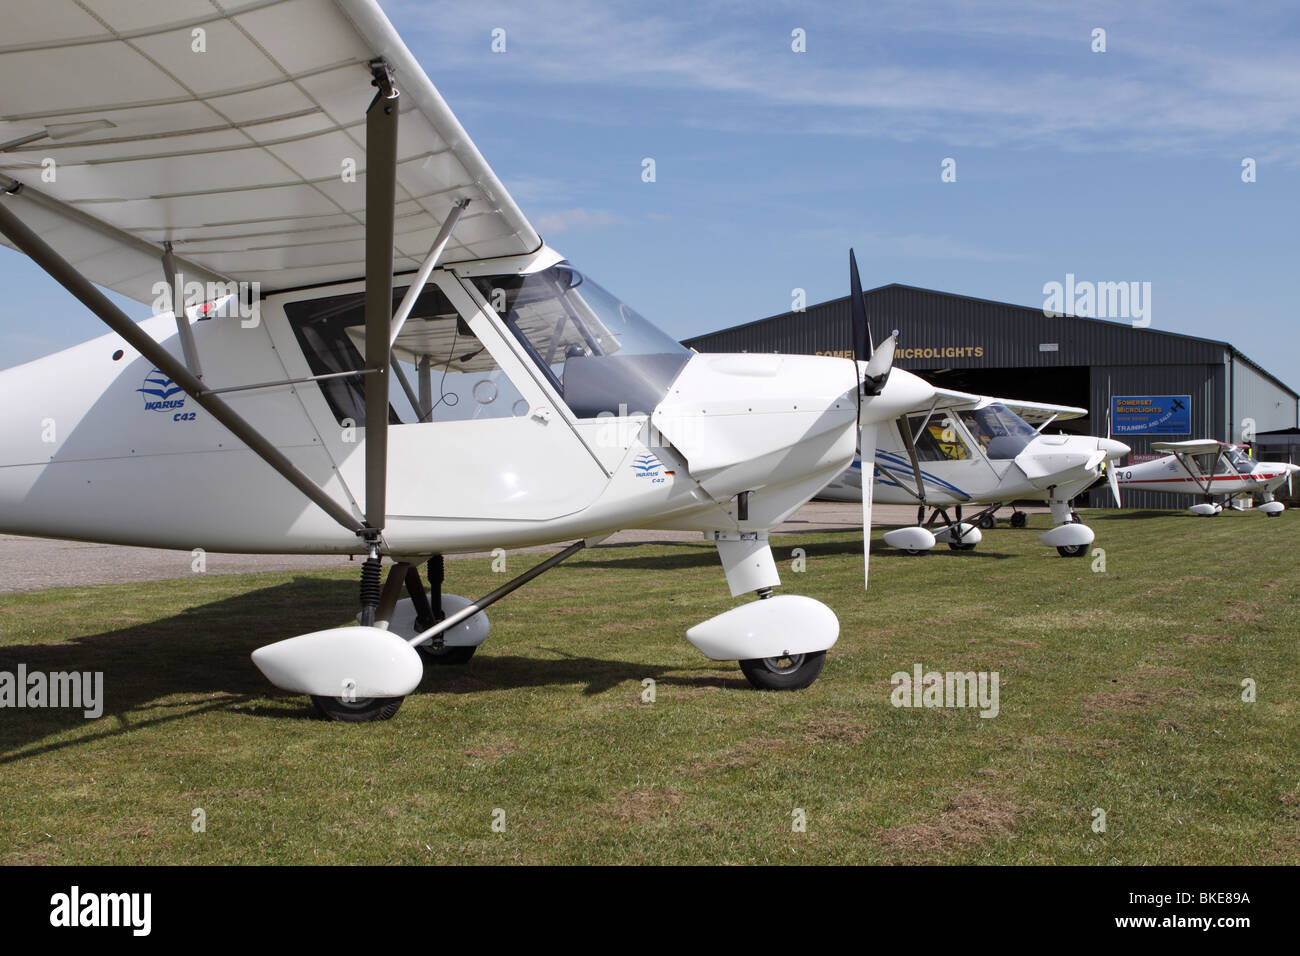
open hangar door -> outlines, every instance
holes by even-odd
[[[960,368],[932,370],[916,369],[915,374],[940,387],[1005,398],[1089,408],[1090,370],[1088,366],[1061,366],[1049,368]],[[1052,423],[1047,430],[1051,432],[1062,431],[1068,434],[1104,434],[1105,423],[1103,419],[1100,432],[1094,430],[1092,413],[1081,418]],[[907,367],[901,361],[899,367]]]

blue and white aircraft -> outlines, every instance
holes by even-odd
[[[954,550],[972,550],[982,539],[981,529],[995,526],[995,512],[1009,501],[1042,500],[1049,504],[1055,527],[1038,537],[1064,556],[1085,556],[1096,535],[1074,513],[1070,502],[1105,474],[1118,504],[1119,497],[1113,464],[1131,451],[1127,445],[1108,438],[1042,433],[1050,422],[1085,416],[1087,409],[988,397],[938,388],[929,406],[876,425],[875,456],[870,468],[874,502],[918,506],[917,525],[885,532],[884,543],[911,553],[925,552],[941,541]],[[863,466],[859,455],[849,468],[817,495],[824,500],[862,501]],[[928,524],[943,523],[936,533],[926,526],[926,508],[934,509]],[[963,519],[964,507],[981,506],[969,519]],[[1022,526],[1025,516],[1017,511],[1012,525]]]

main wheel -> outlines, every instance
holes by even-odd
[[[762,690],[796,690],[806,688],[816,680],[824,666],[826,651],[760,659],[743,660],[739,662],[740,668],[753,687]]]
[[[1012,515],[1010,521],[1011,527],[1016,528],[1023,528],[1027,526],[1027,513],[1020,511],[1015,511]]]
[[[416,646],[426,663],[442,666],[464,665],[471,659],[477,649],[477,645],[461,646],[447,646],[435,647],[429,641]]]
[[[977,547],[975,543],[960,542],[960,543],[948,541],[948,546],[951,550],[958,551],[973,551]]]
[[[996,528],[997,522],[996,516],[990,513],[983,516],[977,525],[984,530],[991,530]]]
[[[1085,556],[1088,552],[1088,545],[1080,544],[1081,545],[1063,546],[1058,546],[1057,550],[1060,556],[1065,557],[1078,557]]]
[[[1280,517],[1283,512],[1279,511],[1274,512],[1265,512],[1267,518],[1276,518]]]
[[[370,722],[390,719],[396,714],[405,697],[358,698],[354,700],[312,695],[311,700],[319,715],[325,720],[347,722]]]

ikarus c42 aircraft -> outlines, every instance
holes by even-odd
[[[1050,422],[1085,416],[1086,408],[992,398],[938,388],[928,407],[876,425],[873,496],[876,502],[917,506],[917,524],[884,533],[885,543],[911,553],[925,552],[941,541],[954,550],[972,550],[982,539],[981,528],[993,528],[995,512],[1010,501],[1043,500],[1050,506],[1054,527],[1038,538],[1063,556],[1084,556],[1095,539],[1093,530],[1080,522],[1070,502],[1105,474],[1119,504],[1113,463],[1129,453],[1129,446],[1112,439],[1041,433]],[[859,500],[862,495],[861,456],[817,496],[833,500]],[[930,524],[942,519],[938,533],[926,526],[926,508],[933,509]],[[963,508],[973,508],[973,513],[963,518]]]
[[[1210,439],[1175,442],[1156,442],[1151,446],[1154,451],[1168,453],[1159,458],[1126,466],[1116,472],[1120,486],[1137,490],[1163,491],[1199,496],[1202,500],[1190,506],[1189,511],[1200,516],[1215,516],[1224,509],[1217,499],[1221,497],[1230,502],[1260,495],[1262,502],[1257,509],[1269,517],[1278,517],[1286,510],[1284,504],[1275,498],[1276,491],[1284,484],[1291,490],[1293,477],[1300,467],[1292,463],[1256,461],[1244,446],[1229,444]]]
[[[424,662],[463,662],[488,634],[485,607],[619,528],[697,529],[715,543],[731,595],[757,597],[690,629],[685,636],[710,659],[736,660],[756,688],[793,689],[813,682],[840,630],[834,611],[812,598],[783,594],[767,534],[874,442],[875,425],[934,402],[936,389],[893,365],[894,337],[873,348],[861,313],[855,316],[856,361],[832,357],[691,354],[546,244],[503,187],[374,0],[232,0],[224,4],[53,0],[7,6],[0,75],[0,233],[108,325],[110,334],[0,374],[0,531],[181,550],[362,555],[360,624],[291,637],[254,651],[253,661],[277,687],[311,696],[323,716],[356,722],[388,718],[420,682]],[[442,594],[445,554],[556,543],[567,546],[477,601]],[[165,307],[137,325],[99,288]]]

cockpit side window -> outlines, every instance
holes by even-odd
[[[526,414],[528,405],[488,351],[436,284],[430,283],[419,296],[391,351],[389,421],[392,425],[503,417]],[[314,376],[365,369],[364,291],[284,304],[287,316]],[[361,374],[319,381],[323,396],[340,425],[349,420],[360,428],[365,424],[365,377]],[[393,289],[393,311],[407,291],[405,286]]]
[[[966,460],[971,459],[971,452],[952,418],[946,414],[936,414],[927,421],[924,415],[913,416],[898,424],[900,428],[909,427],[915,437],[918,460],[924,462]]]

